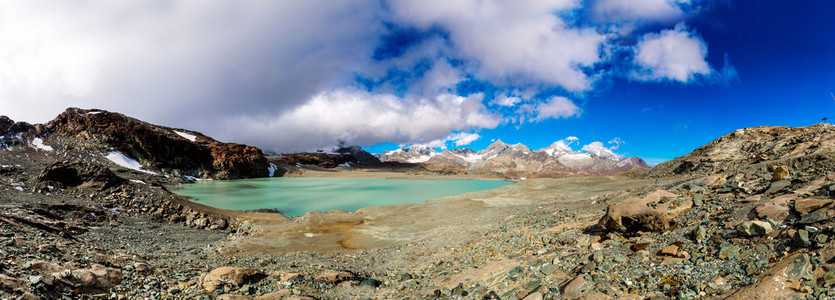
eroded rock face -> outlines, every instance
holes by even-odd
[[[94,187],[102,189],[107,189],[127,180],[118,176],[104,166],[82,162],[56,162],[46,167],[37,178],[40,184],[52,185],[63,188],[83,186],[86,187]]]
[[[681,200],[678,195],[664,190],[659,190],[642,197],[628,198],[608,207],[607,212],[599,222],[601,229],[608,231],[626,232],[633,233],[639,231],[661,231],[667,229],[674,218],[691,208],[693,204],[692,200]]]
[[[268,163],[260,149],[245,145],[219,142],[198,132],[170,128],[151,124],[119,114],[96,109],[90,110],[69,107],[67,110],[45,125],[46,131],[75,138],[74,146],[83,149],[97,150],[102,152],[114,149],[132,158],[153,169],[168,171],[176,171],[184,175],[225,179],[264,177],[268,175]]]

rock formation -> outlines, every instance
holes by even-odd
[[[128,157],[136,160],[149,169],[182,175],[207,178],[224,179],[263,177],[268,176],[268,163],[260,149],[245,145],[219,142],[198,132],[155,125],[116,113],[96,109],[88,110],[76,108],[69,108],[54,119],[44,125],[47,136],[63,137],[67,147],[77,148],[102,152],[117,151]]]

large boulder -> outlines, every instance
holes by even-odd
[[[51,274],[57,279],[67,285],[74,288],[87,293],[100,293],[107,292],[122,282],[123,276],[121,271],[117,269],[105,267],[100,265],[94,265],[89,268],[58,272]]]
[[[203,278],[203,286],[205,290],[212,292],[226,285],[237,287],[249,283],[257,282],[268,276],[266,274],[256,269],[250,268],[228,267],[221,267],[213,270]]]
[[[268,163],[261,150],[257,148],[239,144],[219,142],[198,132],[155,125],[151,124],[117,113],[94,109],[90,110],[75,108],[69,108],[44,126],[48,132],[74,138],[70,142],[72,147],[103,152],[116,150],[152,169],[176,172],[180,174],[221,179],[251,178],[268,176]]]
[[[57,162],[48,166],[41,172],[37,178],[40,185],[50,185],[63,188],[74,187],[87,187],[103,189],[109,188],[127,180],[118,176],[107,168],[100,165],[82,162]]]
[[[642,197],[634,197],[623,200],[608,207],[607,212],[599,222],[598,226],[603,230],[632,233],[640,231],[662,231],[668,228],[672,220],[682,213],[692,208],[693,204],[692,200],[686,200],[680,199],[679,195],[663,190],[659,190]]]

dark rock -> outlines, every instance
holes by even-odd
[[[807,225],[825,221],[828,221],[830,218],[824,210],[818,210],[813,212],[802,215],[798,223],[801,224]]]
[[[787,180],[779,180],[781,181],[776,181],[771,184],[769,188],[769,189],[764,192],[764,195],[769,195],[783,190],[791,185],[791,181]]]
[[[355,158],[358,163],[368,165],[378,165],[382,162],[376,157],[367,152],[359,146],[341,146],[334,149],[334,152],[344,155],[350,155]]]
[[[796,232],[792,241],[793,245],[797,247],[804,248],[811,246],[811,242],[809,238],[809,232],[803,229],[801,229]]]
[[[375,288],[380,286],[381,284],[381,282],[375,279],[373,279],[367,278],[369,279],[365,279],[360,282],[360,286],[366,286],[375,287]]]
[[[46,167],[37,178],[38,182],[42,185],[54,185],[62,188],[82,186],[103,189],[109,188],[126,181],[125,179],[118,176],[104,166],[82,162],[56,162]]]

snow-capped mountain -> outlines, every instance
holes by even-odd
[[[383,161],[394,161],[406,163],[422,163],[441,167],[446,166],[464,167],[468,170],[475,173],[499,173],[513,178],[530,177],[559,177],[610,174],[642,168],[649,168],[648,164],[638,157],[625,158],[604,147],[588,147],[583,151],[574,151],[562,141],[558,141],[545,148],[534,151],[522,144],[511,145],[498,140],[483,150],[477,152],[471,149],[461,148],[439,152],[433,148],[421,145],[413,145],[393,151],[384,152],[379,158]]]
[[[432,147],[421,145],[411,145],[409,146],[392,151],[383,152],[379,157],[381,161],[391,161],[405,163],[423,163],[428,161],[432,157],[440,153]]]

